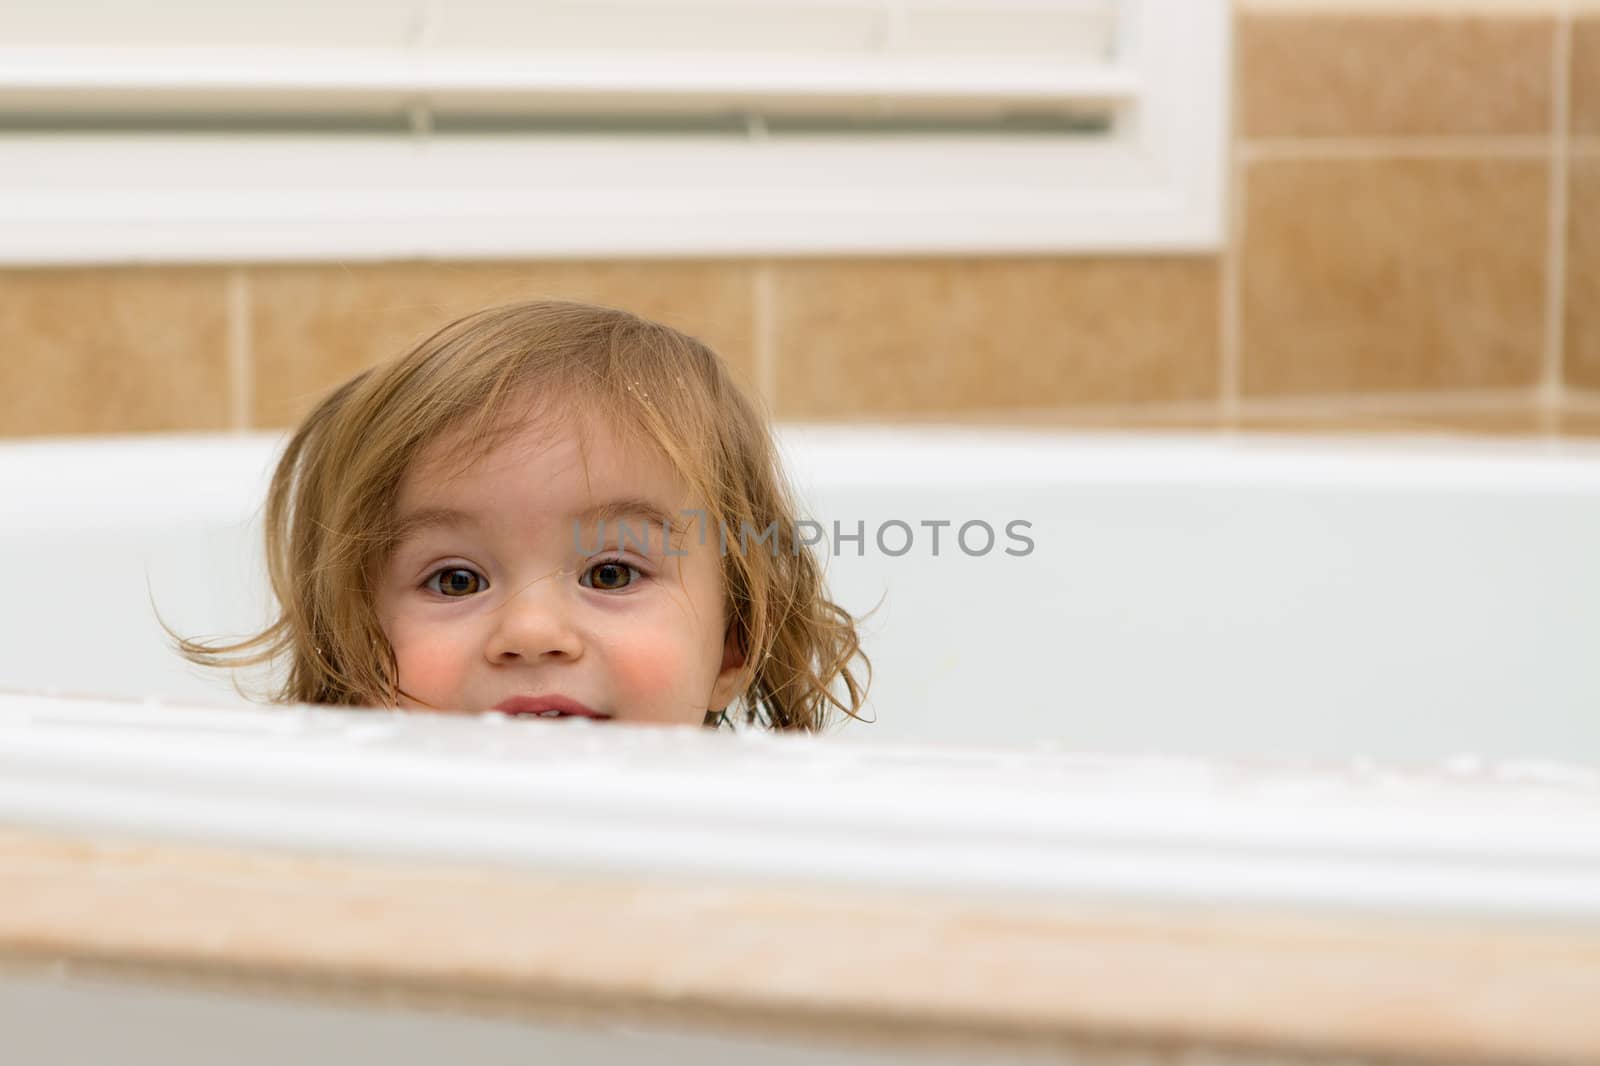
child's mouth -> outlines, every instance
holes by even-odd
[[[491,709],[515,717],[562,718],[587,718],[597,720],[610,719],[610,715],[597,712],[575,700],[560,696],[519,696],[504,700]]]

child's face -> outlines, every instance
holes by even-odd
[[[699,508],[658,454],[624,447],[606,425],[590,420],[586,465],[575,429],[552,428],[531,418],[465,471],[436,445],[426,449],[403,480],[396,508],[400,524],[416,523],[394,551],[379,578],[377,612],[398,662],[401,707],[464,711],[501,709],[531,713],[545,696],[574,702],[577,708],[620,721],[700,725],[708,710],[723,710],[736,694],[742,659],[728,634],[717,536],[701,536],[695,517],[680,512]],[[684,528],[669,543],[663,540],[662,515]],[[519,697],[535,704],[504,706]]]

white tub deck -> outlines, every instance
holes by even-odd
[[[264,615],[253,518],[275,441],[246,437],[10,445],[0,448],[0,539],[18,573],[0,619],[0,933],[0,1014],[12,1045],[52,1054],[199,1062],[220,1047],[241,1063],[316,1056],[492,1062],[542,1055],[583,1062],[1137,1062],[1178,1053],[1199,1061],[1286,1062],[1313,1056],[1479,1062],[1600,1062],[1600,682],[1600,449],[1577,445],[1052,436],[788,429],[784,438],[811,517],[829,524],[1027,519],[1036,549],[1026,556],[862,552],[829,561],[837,597],[855,611],[885,601],[867,628],[877,724],[806,738],[243,705],[166,653],[150,603],[183,632],[239,632]]]
[[[1600,761],[1600,444],[1561,442],[1106,435],[785,427],[781,437],[810,519],[866,536],[827,560],[835,597],[859,615],[875,667],[868,725],[848,724],[845,733],[876,740],[1007,744],[1053,739],[1076,749],[1131,753],[1438,760],[1455,756]],[[267,617],[255,521],[277,439],[257,436],[23,443],[0,446],[0,545],[23,581],[0,606],[0,688],[240,703],[225,678],[204,676],[172,654],[152,608],[185,634],[243,633]],[[970,557],[953,544],[956,526],[984,520],[1001,535],[990,553]],[[1005,523],[1030,522],[1031,554],[1006,556]],[[947,521],[937,557],[925,522]]]
[[[1289,1061],[1308,1055],[1544,1063],[1595,1061],[1600,1046],[1600,773],[1572,767],[1455,765],[1426,773],[1385,765],[1328,766],[1076,755],[1054,750],[889,746],[845,740],[322,709],[214,710],[14,696],[0,704],[0,1012],[40,1048],[126,1049],[115,1028],[74,1031],[70,1020],[90,1010],[140,1034],[145,1054],[194,1046],[154,1017],[211,1030],[231,1017],[266,1030],[258,1060],[316,1049],[331,1031],[349,1054],[377,1053],[406,1024],[417,1030],[403,1062],[459,1031],[478,1032],[458,1061],[493,1062],[510,1047],[601,1063],[669,1051],[732,1064],[765,1040],[794,1063],[952,1061],[1112,1063],[1172,1046],[1234,1062]]]

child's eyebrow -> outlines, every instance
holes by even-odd
[[[619,521],[625,519],[642,519],[650,525],[662,526],[675,534],[682,534],[688,526],[684,523],[675,521],[668,512],[650,500],[630,497],[605,502],[586,508],[574,516],[577,521],[587,523]],[[430,507],[412,511],[400,516],[392,529],[392,543],[401,544],[423,532],[438,527],[478,526],[478,519],[469,512],[447,507]]]
[[[452,508],[442,507],[433,507],[412,511],[400,517],[393,528],[392,535],[394,543],[401,543],[426,530],[442,526],[458,526],[477,525],[477,520],[467,512]]]
[[[628,518],[641,518],[653,525],[659,525],[676,533],[682,533],[686,527],[682,523],[675,521],[667,511],[652,501],[643,498],[631,497],[602,502],[587,508],[573,516],[579,522],[605,522]]]

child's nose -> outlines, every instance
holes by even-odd
[[[556,583],[539,582],[512,597],[497,611],[497,622],[485,652],[492,662],[535,660],[549,656],[575,658],[581,654],[582,644],[569,612],[569,606],[558,588],[547,587]]]

